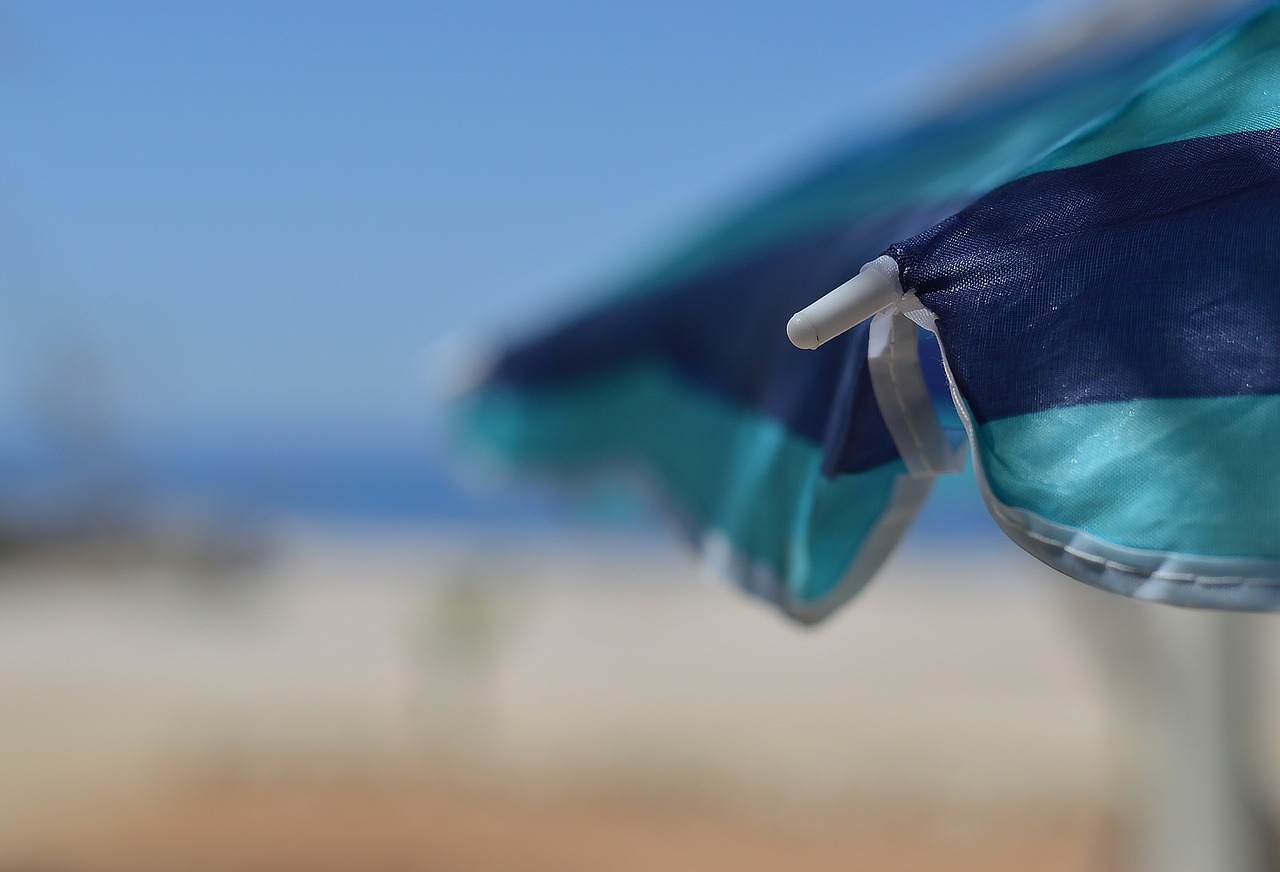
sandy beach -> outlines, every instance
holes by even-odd
[[[178,578],[173,567],[79,568],[62,560],[11,564],[0,602],[0,869],[780,869],[1095,869],[1108,853],[1115,804],[1114,725],[1105,661],[1081,625],[1102,595],[1054,576],[1009,546],[955,560],[907,550],[854,606],[816,631],[794,627],[718,582],[708,582],[679,555],[636,548],[527,549],[521,553],[454,542],[368,542],[300,540],[226,577]]]
[[[956,814],[865,813],[845,819],[824,818],[809,822],[730,813],[706,806],[621,799],[616,796],[529,797],[439,785],[395,786],[351,782],[286,784],[227,783],[192,786],[153,800],[110,809],[68,823],[60,838],[28,847],[26,857],[2,868],[80,872],[146,872],[177,869],[258,872],[339,872],[343,870],[448,870],[454,872],[562,872],[685,870],[764,872],[786,869],[836,870],[861,869],[907,872],[942,869],[1065,872],[1105,868],[1109,838],[1104,823],[1087,814],[1070,814],[965,818]]]

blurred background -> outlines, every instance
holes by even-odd
[[[1193,658],[1200,624],[1086,589],[1041,567],[998,534],[967,475],[945,480],[917,528],[875,585],[827,625],[804,631],[700,573],[650,512],[608,498],[583,502],[533,485],[497,486],[457,466],[441,392],[476,345],[552,320],[679,236],[842,149],[957,99],[958,89],[1099,30],[1145,29],[1197,11],[1202,3],[1027,1],[763,2],[481,2],[460,3],[5,3],[0,6],[0,596],[0,870],[195,869],[670,870],[674,869],[1116,869],[1136,831],[1134,788],[1172,752],[1132,693],[1155,669],[1129,644],[1144,632]],[[1212,618],[1248,644],[1234,673],[1249,689],[1233,744],[1276,723],[1279,646],[1267,618]],[[1242,753],[1263,810],[1280,781],[1278,749],[1261,740]]]

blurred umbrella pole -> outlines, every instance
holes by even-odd
[[[1139,779],[1133,834],[1133,868],[1139,872],[1198,872],[1212,870],[1259,872],[1276,869],[1268,825],[1255,779],[1256,755],[1252,731],[1258,688],[1253,680],[1258,646],[1250,625],[1236,615],[1152,608],[1141,616],[1148,622],[1143,663],[1147,693],[1131,688],[1144,705],[1135,714],[1131,751]]]
[[[1066,603],[1099,656],[1116,702],[1119,829],[1115,846],[1120,869],[1130,872],[1272,872],[1278,868],[1269,811],[1259,780],[1260,635],[1256,619],[1236,614],[1172,609],[1103,601],[1085,591],[1067,591]]]

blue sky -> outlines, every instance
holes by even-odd
[[[727,207],[843,143],[909,117],[939,86],[1064,9],[1009,0],[850,2],[481,2],[441,3],[8,3],[0,13],[0,282],[0,432],[29,426],[32,387],[65,346],[106,386],[113,426],[141,440],[363,439],[418,431],[431,414],[422,359],[432,341],[448,334],[494,335],[541,317],[711,212]]]

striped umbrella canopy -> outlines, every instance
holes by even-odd
[[[561,327],[511,345],[466,403],[463,421],[471,438],[521,468],[565,474],[620,468],[656,490],[706,560],[801,622],[819,621],[864,586],[903,535],[940,474],[963,470],[966,445],[989,511],[1009,537],[1044,562],[1084,582],[1129,595],[1187,605],[1245,609],[1280,608],[1280,351],[1280,8],[1267,5],[1068,64],[973,98],[908,131],[851,151],[712,229]],[[793,321],[791,316],[856,275],[853,308],[833,297]]]

